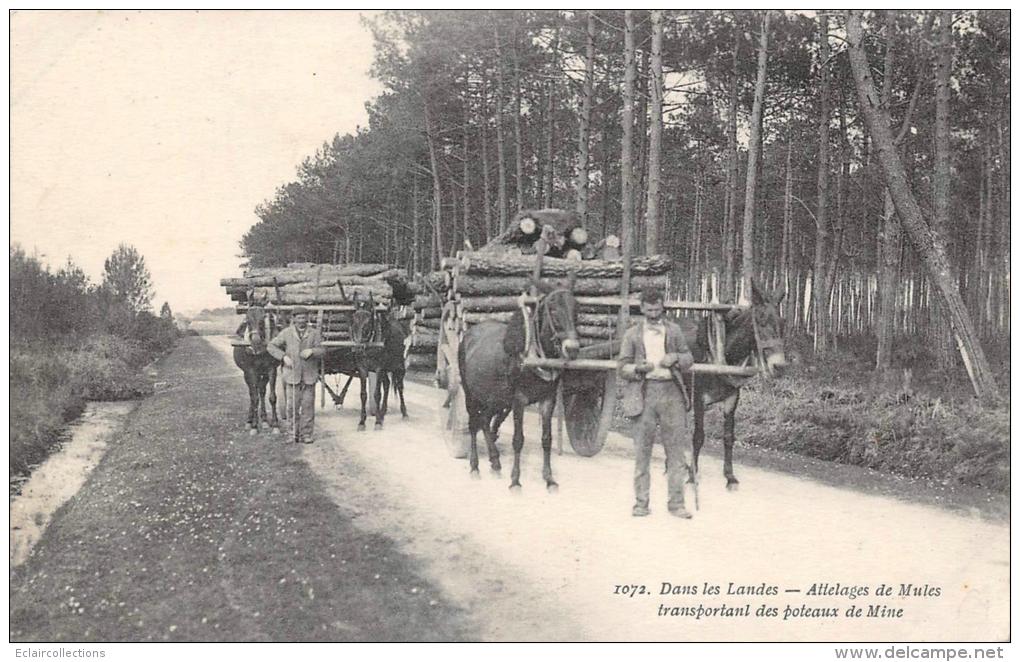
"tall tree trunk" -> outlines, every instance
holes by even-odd
[[[637,170],[634,179],[635,184],[633,189],[634,199],[635,241],[635,254],[643,253],[645,249],[644,244],[645,235],[644,226],[645,186],[647,171],[648,132],[648,103],[646,95],[640,93],[642,84],[647,75],[649,67],[649,55],[647,49],[641,49],[640,57],[637,61],[637,73],[635,81],[636,109],[636,138],[638,142],[637,156],[635,162]],[[634,39],[637,43],[637,34]]]
[[[542,199],[544,208],[551,208],[552,204],[555,170],[554,136],[555,132],[555,106],[554,101],[555,97],[553,84],[550,80],[547,86],[546,126],[545,163],[543,194]]]
[[[496,120],[498,175],[499,232],[505,231],[508,225],[508,195],[506,183],[505,133],[503,122],[504,113],[503,102],[505,98],[502,50],[498,25],[494,23],[494,37],[496,46],[497,60],[496,68],[497,78],[496,107]]]
[[[525,192],[523,157],[523,143],[521,118],[522,98],[520,75],[520,60],[518,47],[517,20],[515,12],[514,17],[512,39],[512,52],[514,99],[514,121],[516,176],[516,193],[517,211],[524,209],[525,205],[524,190]]]
[[[412,239],[411,274],[421,273],[420,236],[419,199],[418,176],[416,172],[412,174],[413,182],[412,209]]]
[[[636,246],[634,207],[633,158],[634,106],[636,70],[635,54],[634,23],[632,10],[625,10],[624,51],[624,76],[622,89],[621,140],[621,202],[622,206],[621,223],[622,246],[630,254],[634,254]]]
[[[983,400],[997,399],[998,388],[958,289],[957,280],[948,259],[944,240],[926,222],[911,189],[904,167],[896,151],[887,113],[882,107],[877,97],[864,48],[859,10],[848,10],[847,17],[848,54],[865,122],[876,147],[890,193],[904,228],[934,287],[934,293],[949,316],[953,332],[977,396]]]
[[[817,184],[816,234],[814,266],[812,275],[814,332],[814,348],[817,355],[826,352],[828,347],[828,293],[825,281],[827,248],[829,232],[827,214],[828,198],[830,94],[828,27],[828,16],[822,12],[819,16],[820,33],[819,38],[819,61],[821,77],[820,93],[819,142]]]
[[[651,100],[650,135],[649,141],[646,216],[645,228],[646,236],[646,250],[648,254],[656,254],[659,250],[661,155],[662,148],[663,112],[663,65],[662,61],[663,19],[662,10],[651,10],[651,28],[652,32],[649,85],[649,96]]]
[[[489,241],[490,237],[495,235],[497,231],[493,226],[493,219],[490,186],[490,166],[488,152],[488,134],[487,130],[489,109],[487,95],[487,80],[483,78],[481,106],[481,120],[479,128],[481,148],[483,187],[484,217],[484,233],[485,244]]]
[[[576,203],[575,208],[583,223],[586,223],[589,201],[590,135],[591,120],[594,94],[594,76],[595,38],[596,30],[594,13],[588,10],[587,17],[586,52],[585,59],[585,75],[582,91],[582,106],[579,121],[578,148],[578,162],[575,180]]]
[[[902,247],[902,228],[887,186],[883,193],[884,202],[879,243],[878,308],[875,330],[877,342],[876,369],[880,374],[888,372],[891,366],[893,343],[896,332],[896,310],[899,291]],[[882,92],[882,103],[887,112],[892,96],[893,65],[895,52],[893,38],[895,31],[896,12],[888,11],[886,15],[887,43]],[[918,76],[895,142],[897,148],[908,133],[913,113],[921,87],[922,77]]]
[[[560,35],[558,26],[553,39],[552,49],[553,53],[552,68],[546,87],[547,100],[546,111],[545,175],[542,200],[544,209],[552,207],[552,203],[555,174],[555,164],[554,137],[556,128],[555,117],[555,96],[556,88],[554,82],[554,76],[558,69],[559,57],[558,51]]]
[[[734,239],[738,190],[738,161],[737,120],[739,85],[738,62],[741,33],[740,26],[736,25],[738,13],[734,12],[735,33],[730,76],[730,86],[728,106],[727,149],[729,157],[728,162],[726,211],[721,245],[723,269],[722,289],[726,297],[732,296],[734,291],[735,250]]]
[[[630,260],[635,251],[634,204],[632,149],[633,151],[634,98],[636,73],[635,54],[634,21],[632,10],[625,10],[624,47],[624,77],[622,91],[621,186],[622,213],[621,218],[621,242],[623,265],[623,281],[621,285],[621,297],[625,299],[629,294]],[[629,314],[629,306],[621,305],[619,315],[618,328],[626,328]]]
[[[445,254],[442,235],[442,189],[433,120],[428,99],[426,99],[424,105],[425,109],[424,113],[426,134],[433,182],[433,219],[436,257],[441,259]]]
[[[753,246],[756,190],[759,155],[761,144],[761,126],[767,68],[768,33],[770,22],[770,12],[766,10],[761,24],[758,53],[757,74],[751,122],[743,218],[743,241],[740,300],[745,303],[750,301],[751,283],[754,276],[754,259]]]
[[[952,11],[944,10],[939,12],[935,82],[935,121],[933,197],[933,230],[944,238],[949,236],[950,186],[950,167],[951,163],[949,126],[950,98],[950,77],[952,65]],[[948,322],[943,311],[937,309],[934,332],[936,360],[942,369],[951,369],[954,361]]]
[[[470,70],[466,70],[465,76],[464,121],[462,129],[463,153],[463,168],[462,172],[463,188],[462,204],[463,232],[463,240],[466,245],[471,242],[470,221],[470,178],[469,157],[470,153],[469,130],[471,119],[470,88]]]
[[[792,205],[793,187],[792,164],[792,130],[788,140],[787,148],[783,214],[783,224],[780,257],[780,278],[784,292],[789,289],[790,253],[790,241],[792,229]],[[788,301],[790,297],[784,297],[784,303]]]

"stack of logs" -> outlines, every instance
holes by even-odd
[[[531,256],[501,255],[473,252],[442,260],[447,299],[454,302],[462,324],[466,326],[487,320],[507,321],[519,307],[521,294],[529,291],[537,257]],[[577,274],[572,288],[577,301],[577,332],[582,346],[603,343],[620,337],[617,326],[623,268],[622,262],[607,260],[573,260],[545,257],[542,264],[541,280],[554,286],[569,287],[570,272]],[[671,260],[662,254],[632,258],[630,291],[636,294],[646,287],[653,287],[665,292]],[[438,310],[433,306],[423,307],[422,312],[438,317]],[[427,324],[429,319],[423,314],[423,319]],[[631,298],[632,305],[637,296]]]
[[[250,294],[262,298],[276,305],[301,305],[310,306],[347,303],[356,296],[363,297],[372,296],[374,301],[388,307],[393,304],[405,304],[410,289],[406,271],[387,264],[357,264],[339,265],[300,263],[293,263],[283,267],[250,269],[242,278],[225,278],[220,281],[232,301],[246,303]]]
[[[412,304],[414,314],[407,343],[406,359],[405,363],[408,369],[427,371],[435,370],[436,354],[440,331],[442,307],[444,302],[441,294],[430,292],[423,294],[417,294]]]
[[[325,341],[351,341],[349,307],[355,297],[367,298],[392,311],[400,319],[399,304],[407,302],[413,295],[415,284],[408,283],[406,271],[389,264],[372,264],[368,263],[341,265],[302,263],[292,263],[284,267],[258,268],[248,270],[242,278],[221,278],[220,283],[232,301],[238,302],[237,312],[244,315],[250,296],[270,304],[287,316],[288,309],[298,306],[308,307],[311,312],[311,323],[320,327]]]

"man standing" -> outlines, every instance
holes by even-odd
[[[622,377],[626,381],[623,401],[624,415],[638,420],[634,437],[636,458],[634,482],[636,502],[631,513],[637,517],[648,515],[650,483],[649,467],[656,429],[661,427],[661,439],[666,455],[668,483],[668,509],[671,514],[689,520],[692,516],[684,506],[684,485],[693,462],[692,441],[687,431],[686,403],[680,385],[666,372],[674,369],[687,370],[694,362],[681,328],[665,318],[662,293],[654,289],[642,290],[640,307],[645,320],[628,329],[623,338],[619,357]],[[655,376],[663,378],[645,378],[657,368],[661,368]]]
[[[326,351],[322,346],[322,337],[317,329],[309,327],[307,309],[298,306],[292,312],[292,325],[286,328],[271,341],[267,348],[270,354],[284,363],[283,383],[292,385],[292,396],[296,412],[292,423],[296,428],[295,441],[311,444],[313,440],[314,412],[314,389],[319,376],[319,364]]]

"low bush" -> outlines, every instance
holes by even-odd
[[[812,374],[805,370],[776,381],[753,380],[744,390],[738,414],[741,422],[737,438],[751,444],[918,478],[932,479],[947,484],[962,484],[1006,492],[1009,488],[1009,406],[987,408],[966,400],[955,402],[932,396],[848,386],[834,386],[824,367]]]

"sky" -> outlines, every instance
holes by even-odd
[[[11,15],[11,240],[56,269],[70,256],[96,283],[101,279],[104,259],[121,243],[133,244],[143,256],[153,277],[156,310],[167,300],[175,311],[186,313],[231,304],[217,283],[221,277],[240,275],[239,239],[257,220],[253,208],[295,177],[297,165],[336,133],[347,133],[368,122],[364,104],[383,90],[369,75],[373,54],[372,36],[358,12],[30,11]]]

